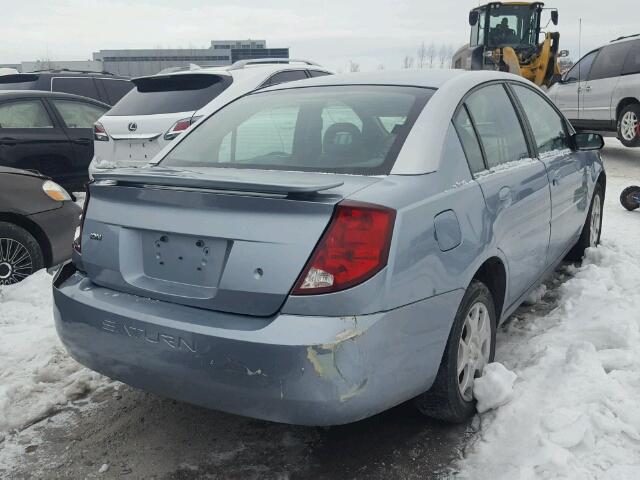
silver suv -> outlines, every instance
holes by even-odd
[[[602,47],[588,53],[565,74],[560,81],[549,89],[548,94],[577,130],[616,131],[617,136],[624,145],[630,147],[640,146],[640,33],[626,37],[621,37]]]

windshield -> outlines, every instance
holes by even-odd
[[[489,11],[488,34],[487,45],[491,47],[514,46],[529,46],[538,44],[539,12],[538,7],[527,5],[506,5],[505,4],[492,6]]]
[[[249,168],[360,174],[365,175],[388,174],[403,143],[415,120],[435,90],[415,87],[375,86],[324,86],[279,90],[252,94],[239,99],[204,121],[166,156],[161,163],[166,166],[180,166]]]

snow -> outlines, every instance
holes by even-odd
[[[485,366],[482,376],[474,382],[473,392],[477,402],[476,409],[481,413],[497,408],[506,404],[513,398],[513,385],[517,377],[515,373],[509,370],[500,363],[494,362]]]
[[[624,210],[618,203],[619,192],[630,182],[609,177],[606,196],[602,243],[599,248],[589,250],[581,266],[569,266],[558,272],[552,282],[561,284],[556,290],[539,289],[530,300],[543,300],[537,307],[544,308],[545,304],[558,305],[545,315],[532,312],[512,319],[498,332],[496,360],[517,374],[511,402],[480,415],[481,430],[457,466],[457,477],[467,479],[639,479],[640,475],[640,293],[636,280],[640,277],[640,244],[637,233],[640,227],[640,216]],[[479,411],[489,406],[482,378],[478,380]],[[496,375],[493,368],[486,375]]]
[[[57,336],[52,316],[51,276],[42,270],[17,285],[0,287],[0,360],[0,436],[4,436],[13,429],[21,429],[42,418],[70,401],[86,395],[105,382],[105,378],[83,367],[69,357]]]

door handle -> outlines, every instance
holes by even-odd
[[[81,138],[79,139],[74,139],[73,142],[74,144],[85,145],[89,145],[91,141],[90,139],[86,138]]]
[[[502,187],[499,192],[499,198],[501,202],[506,203],[511,201],[512,197],[512,193],[510,188],[508,187]]]
[[[582,92],[582,87],[578,86],[577,88],[577,92],[580,93]]]
[[[17,144],[17,140],[13,138],[7,137],[5,137],[0,139],[0,144],[9,145],[7,146],[12,146]]]
[[[585,90],[588,92],[592,91],[591,90],[591,87],[590,86],[586,86]]]

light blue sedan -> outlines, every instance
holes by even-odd
[[[473,383],[494,356],[496,329],[565,257],[580,259],[585,249],[599,243],[606,178],[599,152],[602,136],[576,132],[542,92],[524,79],[500,72],[405,71],[330,76],[259,90],[229,103],[159,154],[148,168],[98,174],[88,190],[82,229],[75,242],[73,261],[59,272],[54,282],[55,316],[58,333],[72,356],[90,368],[141,389],[212,408],[271,421],[310,425],[335,425],[363,419],[412,398],[424,414],[459,423],[474,413]]]

